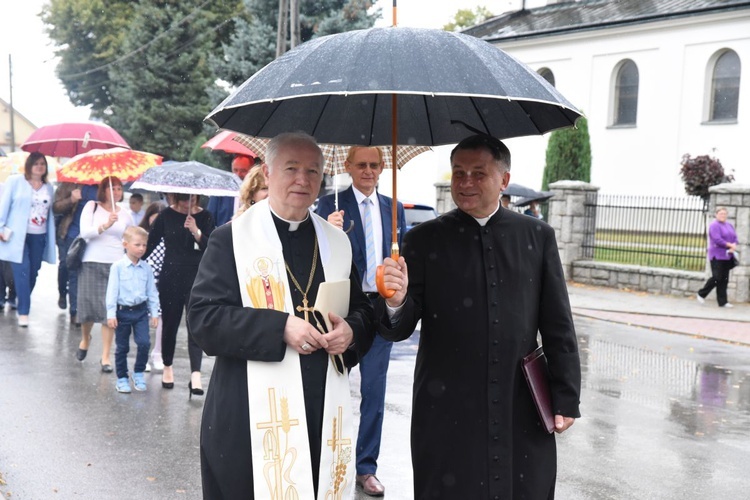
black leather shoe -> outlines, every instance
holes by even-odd
[[[104,373],[111,373],[113,372],[113,368],[111,364],[103,364],[100,359],[101,371]]]
[[[66,309],[67,307],[67,300],[66,295],[60,295],[59,298],[58,303],[58,307],[61,309]]]
[[[78,348],[80,349],[77,350],[76,357],[77,360],[82,362],[86,358],[87,354],[87,350]]]
[[[162,380],[161,384],[164,389],[173,389],[174,387],[174,382],[166,382]]]
[[[189,400],[192,399],[193,394],[194,395],[199,396],[203,396],[205,391],[201,388],[193,388],[192,386],[192,382],[189,382]]]

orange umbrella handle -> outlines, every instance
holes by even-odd
[[[376,269],[376,273],[375,280],[377,289],[381,296],[387,299],[392,297],[396,292],[396,290],[387,289],[384,280],[384,265],[379,265]],[[398,261],[399,257],[399,248],[398,243],[393,242],[391,252],[391,259]]]

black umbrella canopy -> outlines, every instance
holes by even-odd
[[[206,117],[219,127],[255,136],[272,137],[282,132],[305,131],[322,143],[385,145],[392,143],[392,94],[398,94],[398,144],[425,145],[453,144],[476,132],[502,138],[542,134],[555,129],[573,125],[581,113],[536,72],[488,42],[462,34],[440,30],[392,27],[354,31],[313,39],[288,52],[256,73]]]
[[[521,197],[528,198],[532,198],[536,196],[540,196],[544,194],[543,193],[522,185],[514,183],[510,183],[502,193],[504,195]]]
[[[520,199],[513,204],[517,207],[521,207],[528,206],[532,202],[542,202],[548,200],[554,196],[551,191],[544,191],[537,193],[537,195]]]

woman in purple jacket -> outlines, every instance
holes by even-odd
[[[712,275],[701,290],[697,292],[697,301],[705,303],[705,298],[715,286],[717,291],[717,302],[720,307],[734,307],[727,300],[727,291],[730,269],[734,266],[735,252],[738,240],[735,230],[731,223],[727,222],[727,209],[719,206],[716,210],[715,220],[709,225],[709,240],[707,252],[711,267]]]

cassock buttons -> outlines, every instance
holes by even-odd
[[[498,318],[497,320],[496,318],[494,321],[493,319],[493,324],[498,324],[499,322]]]
[[[492,384],[496,384],[498,383],[498,379],[494,378],[496,379],[492,379],[491,382]]]
[[[496,287],[496,282],[492,282],[491,285],[491,287]]]
[[[494,477],[494,481],[495,479],[496,481],[500,479],[499,475],[495,475]]]
[[[489,268],[491,269],[489,270],[494,270],[495,266],[494,264],[490,264]]]
[[[498,399],[494,399],[492,402],[494,403],[492,404],[496,404],[498,403]]]
[[[499,341],[497,340],[495,340],[491,343],[493,343],[493,345],[498,345]]]
[[[499,456],[495,455],[493,458],[493,461],[499,461]]]
[[[487,247],[488,252],[489,251],[491,251],[494,249],[492,248],[494,247],[491,246]]]
[[[498,436],[494,436],[493,439],[493,441],[497,442],[498,440],[499,442],[499,438]]]
[[[496,307],[497,306],[497,302],[493,302],[491,303],[492,307]]]

